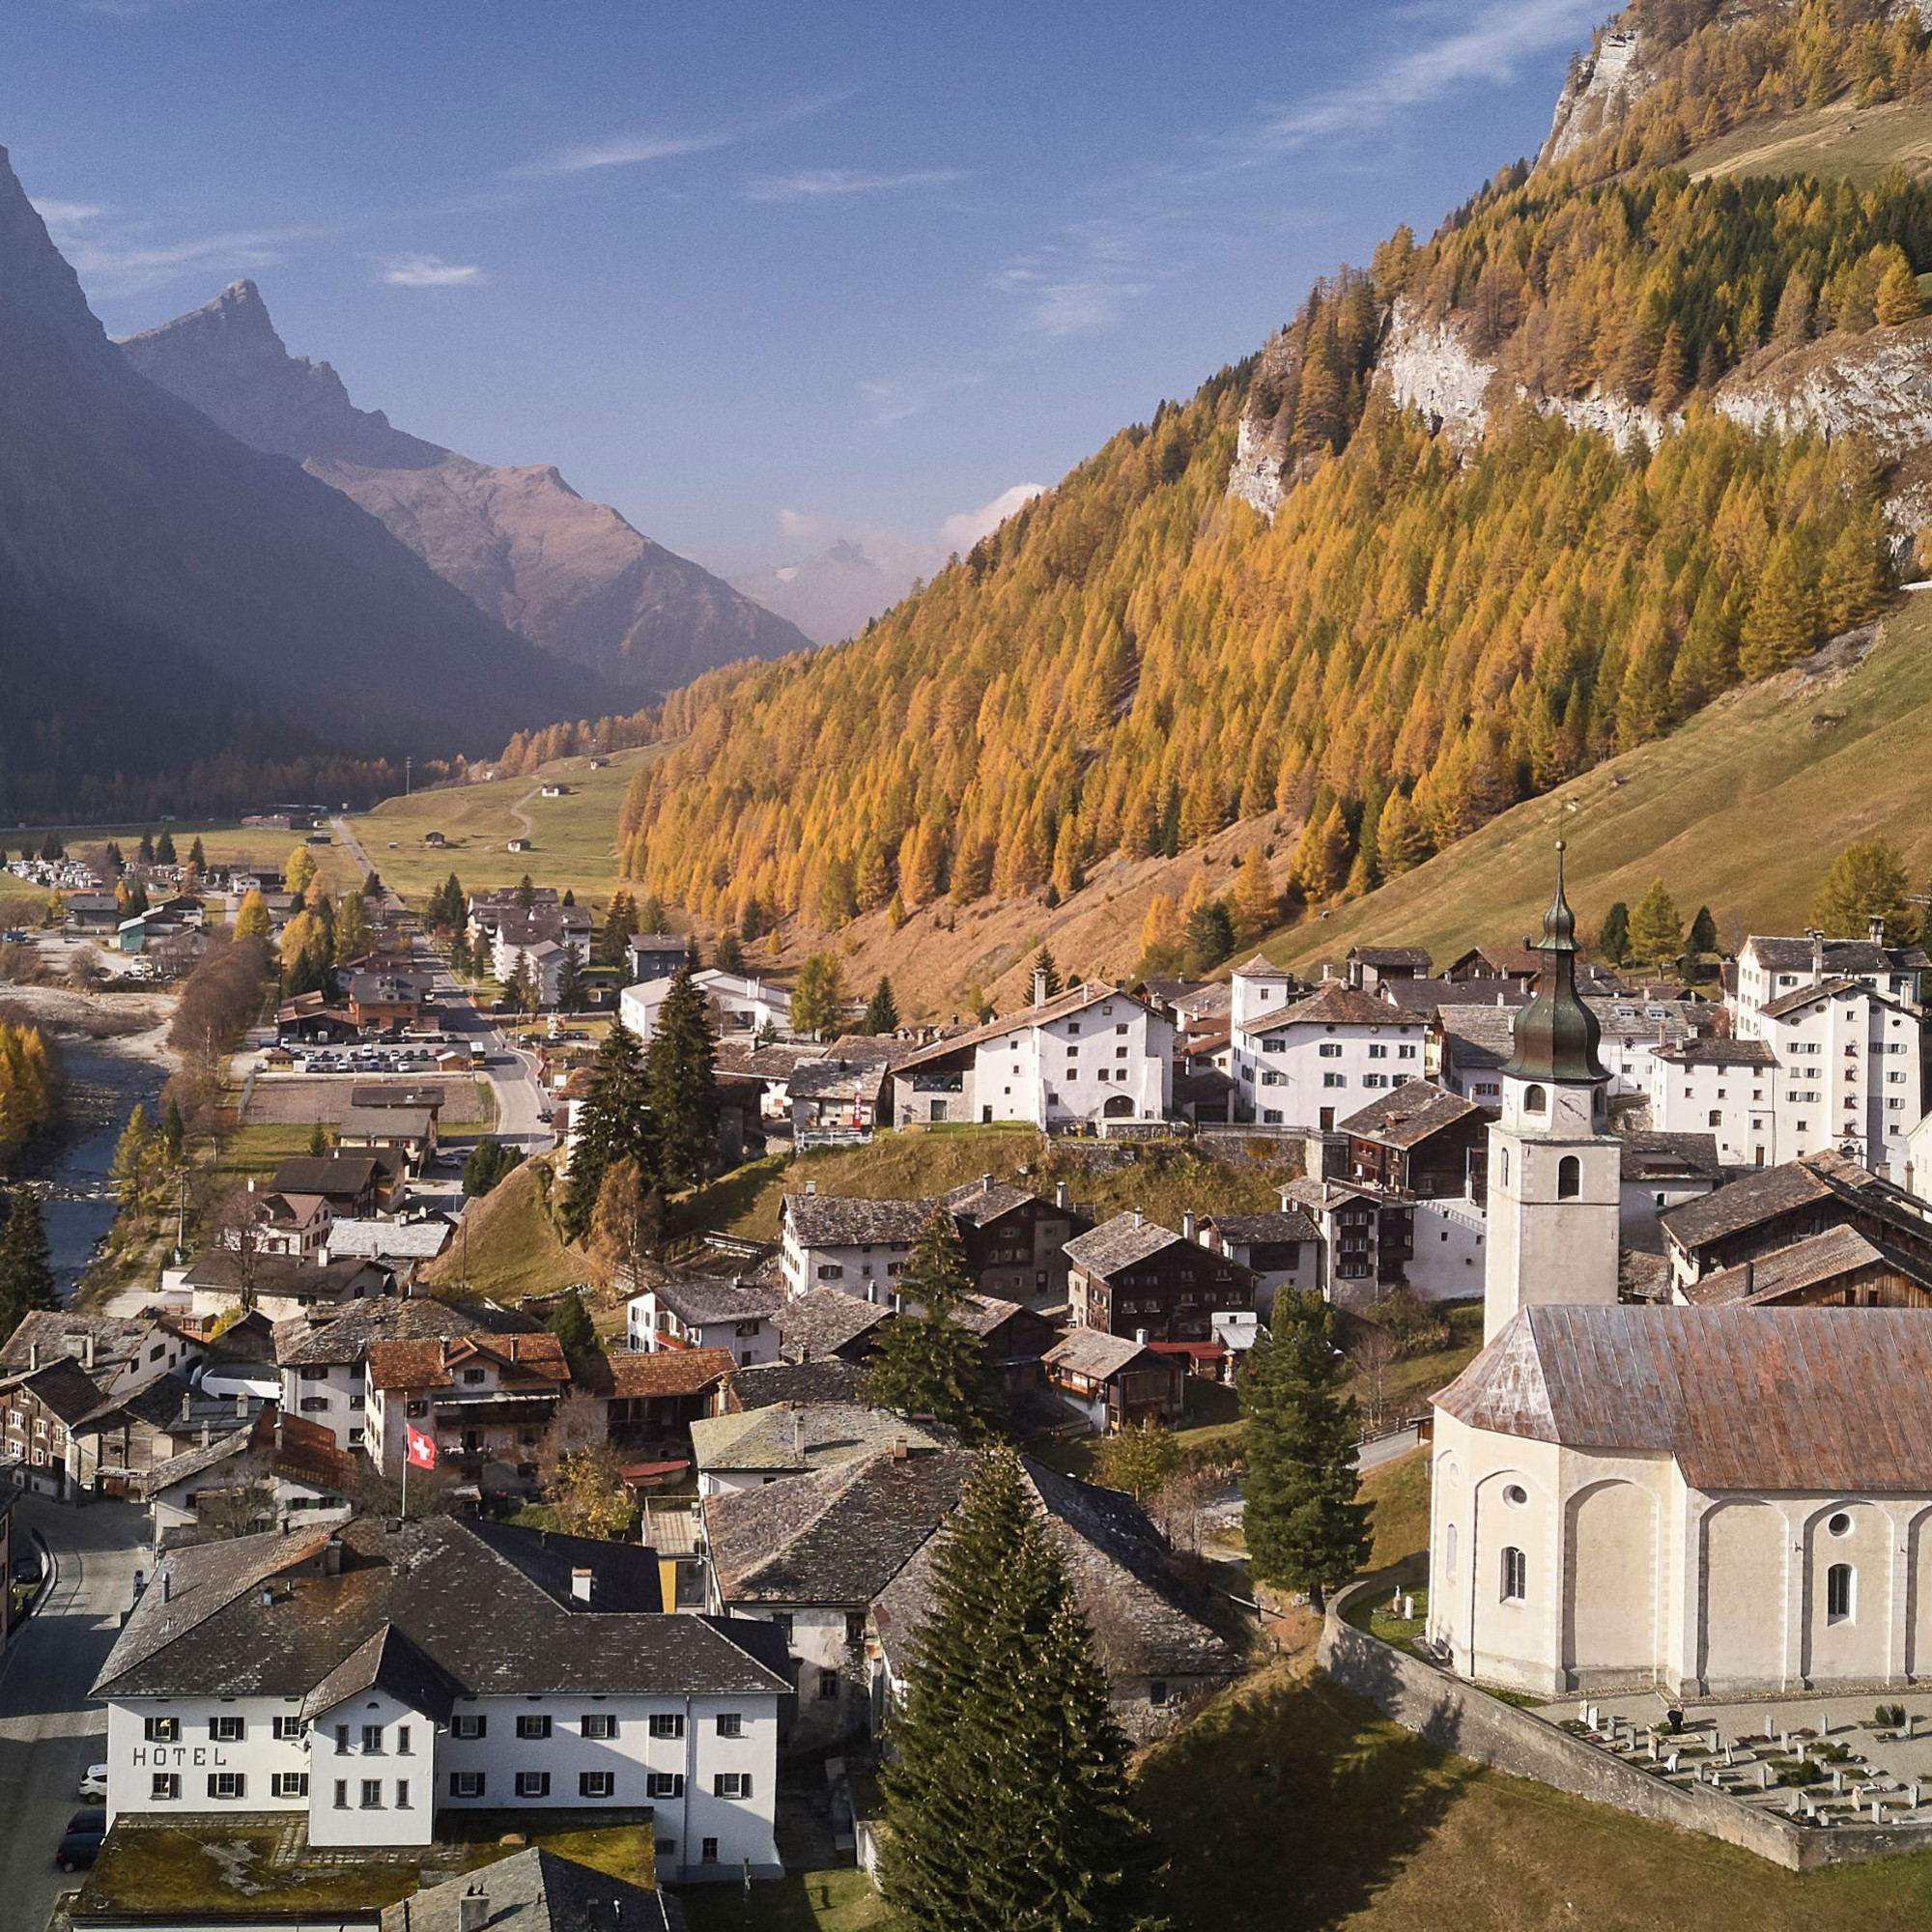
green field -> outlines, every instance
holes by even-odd
[[[1300,967],[1341,958],[1355,944],[1413,943],[1428,947],[1438,967],[1478,942],[1511,943],[1537,930],[1550,893],[1555,838],[1567,840],[1570,897],[1587,935],[1615,898],[1635,905],[1653,877],[1662,876],[1687,923],[1700,904],[1710,905],[1722,947],[1733,950],[1750,931],[1802,931],[1818,884],[1837,852],[1855,838],[1881,833],[1897,843],[1915,879],[1932,870],[1932,817],[1923,810],[1924,773],[1932,756],[1932,602],[1916,595],[1894,612],[1876,650],[1840,679],[1791,671],[1716,701],[1668,737],[1601,765],[1551,794],[1520,804],[1441,855],[1359,900],[1276,935],[1264,950],[1280,964]]]
[[[505,777],[389,798],[365,814],[350,817],[349,826],[384,880],[412,900],[418,900],[454,871],[469,890],[514,885],[526,873],[541,884],[574,892],[580,900],[603,902],[618,879],[614,844],[621,802],[635,770],[657,754],[657,747],[615,753],[602,769],[592,771],[586,758],[564,759],[545,768],[541,778]],[[539,797],[541,783],[558,780],[572,788],[563,799]],[[507,839],[531,836],[534,849],[527,854],[507,852]],[[426,847],[423,838],[439,831],[448,842],[446,850]]]
[[[1932,170],[1932,103],[1914,101],[1856,109],[1845,99],[1823,108],[1736,130],[1693,152],[1681,165],[1694,176],[1816,174],[1869,185],[1893,166],[1918,176]]]

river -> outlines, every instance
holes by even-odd
[[[64,1302],[71,1299],[76,1284],[112,1228],[118,1207],[108,1186],[117,1143],[135,1103],[143,1104],[153,1120],[167,1068],[150,1057],[124,1050],[130,1042],[98,1042],[70,1037],[60,1041],[72,1102],[85,1118],[84,1137],[69,1142],[51,1163],[43,1214],[58,1292]]]

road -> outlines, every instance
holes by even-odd
[[[146,1565],[149,1549],[147,1514],[124,1503],[102,1502],[78,1510],[24,1495],[15,1506],[14,1547],[20,1551],[37,1529],[54,1551],[56,1581],[41,1606],[0,1655],[0,1879],[5,1888],[0,1921],[22,1932],[40,1932],[61,1891],[79,1882],[56,1871],[51,1859],[68,1819],[83,1805],[76,1789],[87,1765],[104,1758],[105,1713],[87,1695],[131,1603],[134,1571]]]

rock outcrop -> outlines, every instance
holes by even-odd
[[[635,697],[661,692],[734,658],[775,656],[807,646],[805,635],[706,571],[638,532],[617,511],[580,497],[552,466],[491,467],[399,430],[381,412],[357,409],[332,366],[289,355],[254,283],[241,280],[200,309],[121,343],[131,366],[257,449],[288,457],[368,511],[484,612],[551,654],[590,668]]]
[[[1579,58],[1558,100],[1550,131],[1539,156],[1539,165],[1559,161],[1606,128],[1613,126],[1652,81],[1641,61],[1640,36],[1634,29],[1605,29],[1589,55]]]

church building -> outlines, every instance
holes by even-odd
[[[1556,895],[1545,920],[1537,994],[1517,1018],[1513,1056],[1501,1070],[1502,1115],[1491,1131],[1485,1350],[1435,1401],[1428,1639],[1458,1674],[1543,1695],[1656,1687],[1675,1695],[1890,1689],[1932,1675],[1932,1310],[1628,1306],[1617,1304],[1619,1144],[1609,1130],[1597,1020],[1577,994],[1575,921],[1562,890],[1560,844]]]

